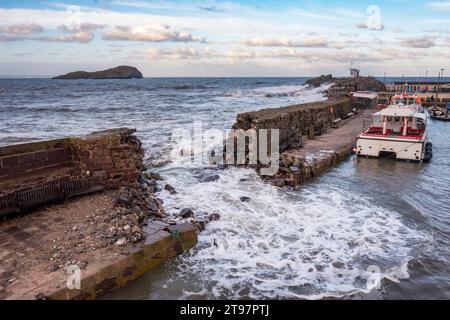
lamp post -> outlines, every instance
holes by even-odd
[[[442,68],[441,68],[440,72],[441,70],[441,72],[439,84],[439,91],[441,94],[442,90],[442,81],[444,74],[444,70],[446,69]]]
[[[438,76],[438,83],[436,93],[435,106],[437,106],[439,94],[441,86],[441,74],[443,74],[444,69],[440,69]]]

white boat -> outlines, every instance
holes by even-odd
[[[385,108],[373,114],[371,127],[360,134],[357,139],[356,151],[357,156],[376,157],[386,156],[404,160],[419,161],[429,161],[432,157],[432,144],[428,141],[427,117],[422,106],[420,97],[416,95],[401,94],[393,97],[391,103]]]

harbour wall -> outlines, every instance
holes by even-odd
[[[360,110],[353,113],[353,105],[348,98],[317,102],[272,109],[266,109],[254,112],[239,114],[233,128],[245,130],[256,129],[279,129],[280,135],[280,155],[278,172],[272,176],[261,176],[267,181],[278,186],[297,186],[311,181],[318,176],[348,158],[355,144],[357,134],[362,130],[364,120],[368,123],[368,119],[363,120],[363,116],[375,112],[371,110]],[[260,171],[261,165],[257,165],[255,170]]]
[[[349,98],[342,98],[344,99],[333,100],[295,105],[280,108],[266,109],[257,111],[238,114],[236,121],[232,128],[246,130],[252,129],[256,130],[263,129],[278,129],[280,136],[280,152],[298,146],[301,142],[302,136],[308,134],[311,129],[315,132],[325,132],[336,118],[344,118],[353,110]]]

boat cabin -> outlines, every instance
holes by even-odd
[[[407,108],[400,106],[393,106],[393,105],[388,108],[382,110],[374,114],[371,127],[362,134],[364,136],[385,137],[403,139],[420,139],[425,135],[426,121],[426,115],[411,108]]]
[[[413,105],[417,104],[420,105],[421,103],[421,98],[415,95],[396,95],[392,97],[392,104],[397,105]]]

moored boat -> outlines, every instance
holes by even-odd
[[[432,157],[432,144],[429,142],[427,132],[427,117],[422,107],[420,97],[415,95],[401,94],[393,97],[391,103],[388,107],[377,112],[372,117],[372,123],[370,127],[359,135],[357,141],[356,152],[357,156],[380,157],[384,155],[391,156],[397,159],[416,161],[429,161]]]
[[[450,121],[449,113],[450,111],[450,103],[449,103],[446,110],[441,109],[443,108],[435,107],[430,107],[428,111],[430,115],[431,118],[435,120],[446,121]]]

